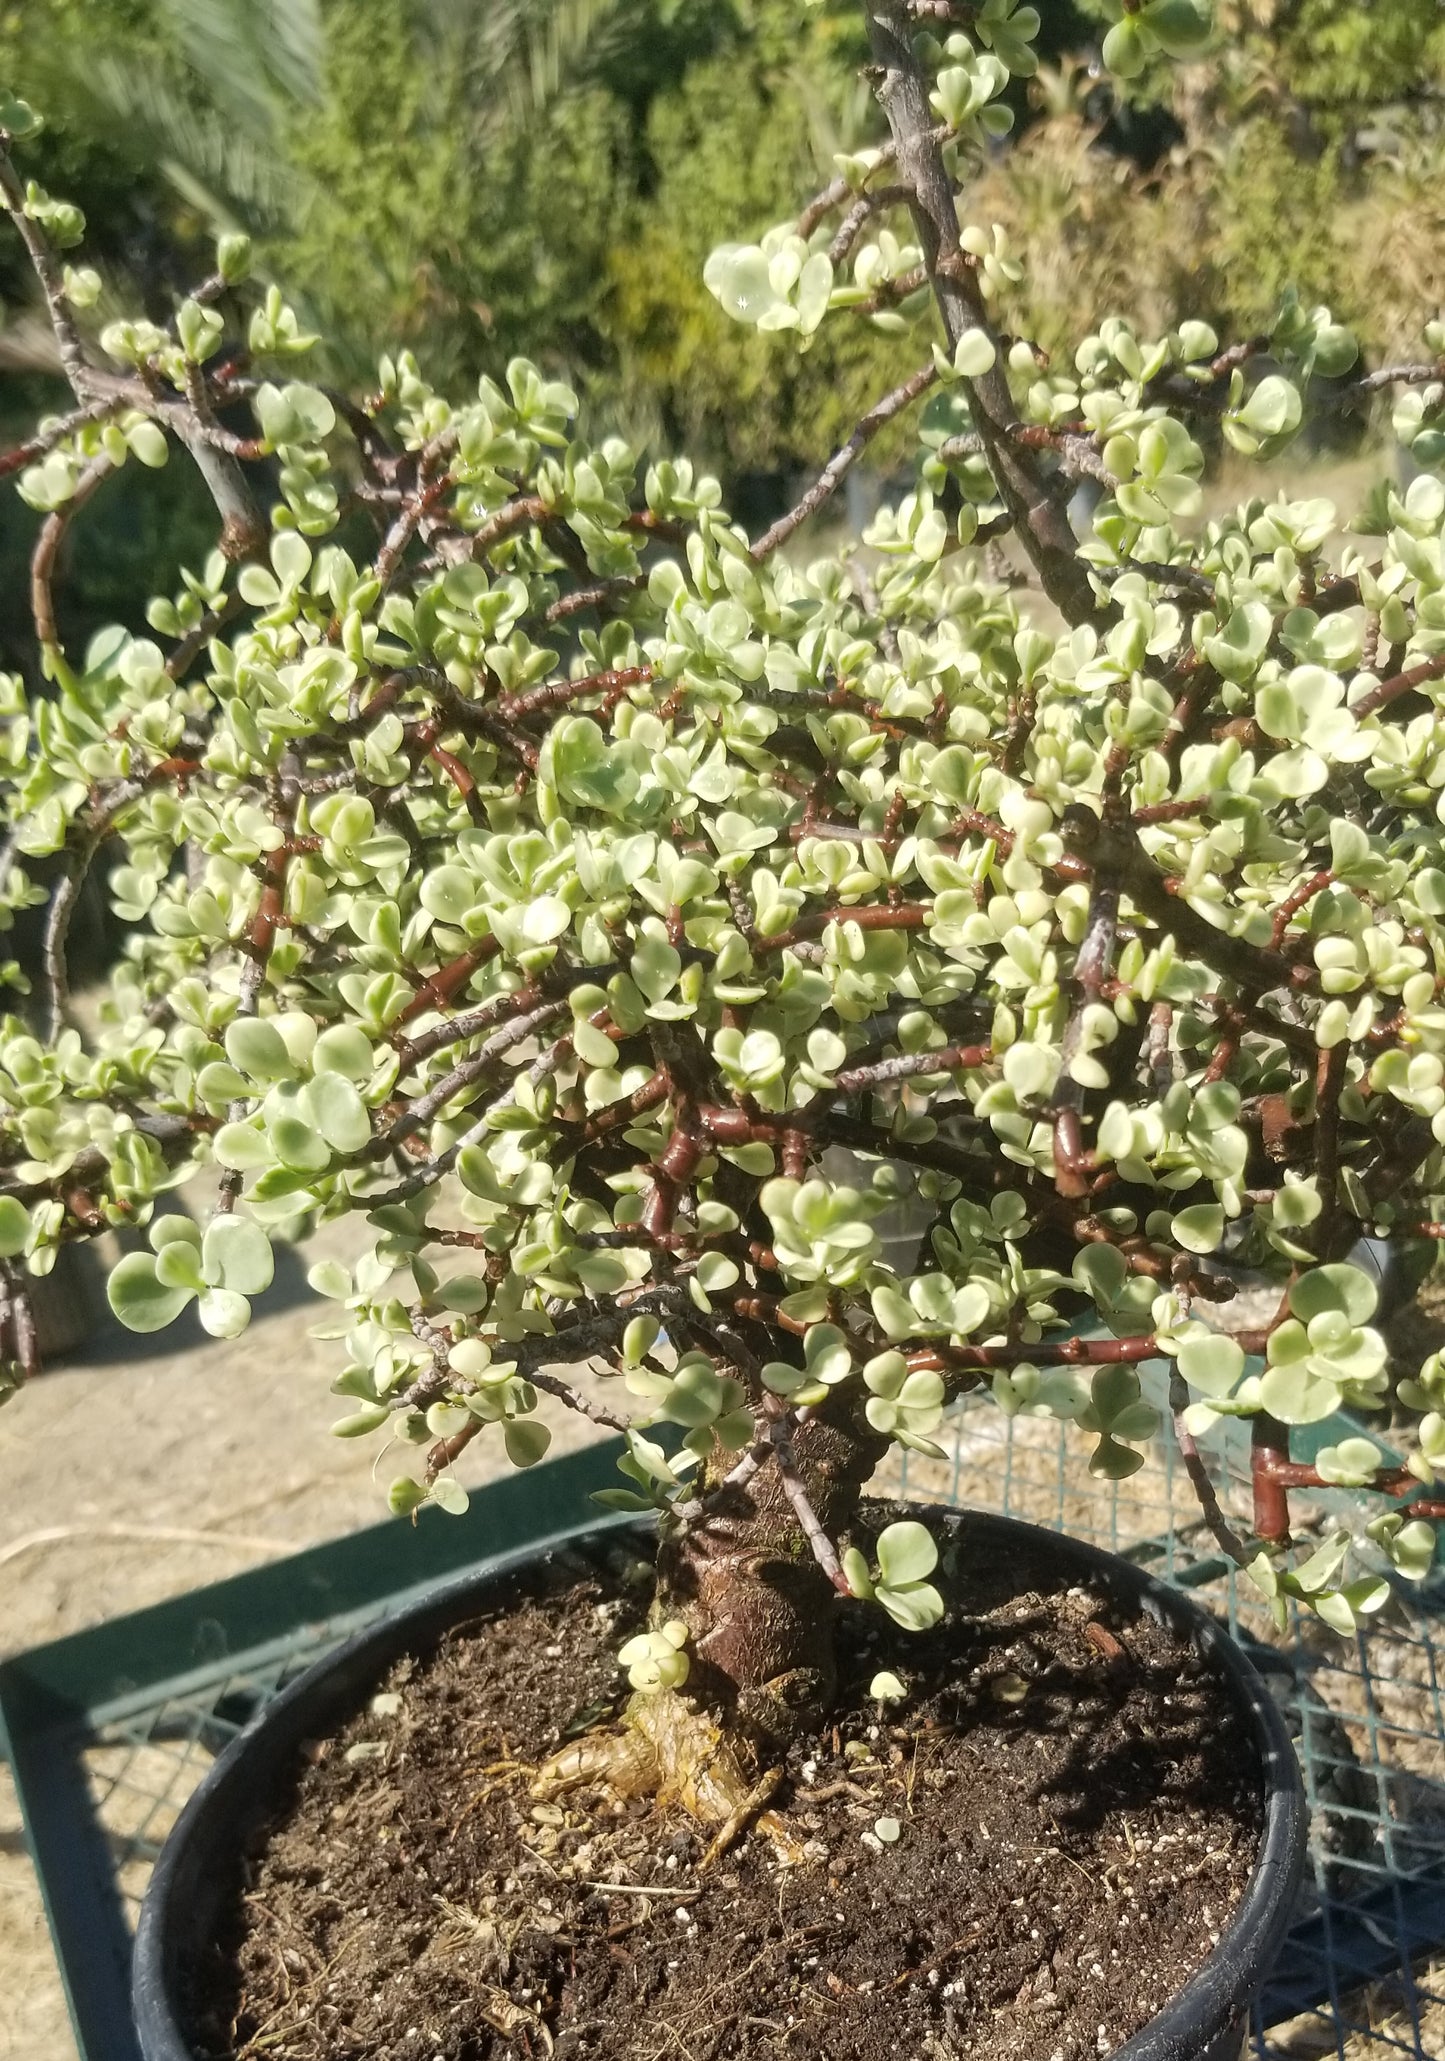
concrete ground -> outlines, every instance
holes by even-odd
[[[305,1283],[306,1266],[324,1253],[346,1254],[356,1227],[331,1227],[302,1252],[278,1254],[278,1275],[245,1334],[234,1342],[209,1341],[193,1321],[144,1339],[120,1331],[97,1293],[86,1342],[0,1411],[0,1657],[381,1520],[386,1515],[382,1489],[370,1476],[376,1442],[331,1439],[326,1426],[349,1406],[327,1392],[342,1348],[307,1334],[328,1306],[314,1299]],[[8,1770],[0,1763],[0,2061],[75,2061],[75,2049]],[[556,1451],[571,1449],[591,1434],[587,1421],[543,1400]],[[470,1486],[507,1466],[495,1441],[481,1440],[457,1470]]]

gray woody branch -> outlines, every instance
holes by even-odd
[[[969,329],[980,329],[993,341],[997,355],[993,369],[979,379],[962,381],[985,456],[1013,524],[1048,596],[1072,624],[1092,616],[1097,602],[1060,499],[1033,454],[1013,446],[1007,433],[1015,417],[998,334],[987,313],[981,290],[960,245],[954,191],[935,133],[924,78],[912,48],[912,31],[907,10],[895,0],[864,0],[870,46],[880,74],[875,90],[889,124],[898,173],[911,191],[910,208],[951,354]]]
[[[25,191],[8,152],[7,139],[0,138],[0,202],[17,227],[42,291],[63,370],[79,405],[80,421],[99,419],[114,405],[131,405],[159,418],[170,427],[192,456],[222,519],[221,551],[233,561],[253,555],[265,545],[268,530],[235,457],[225,450],[226,437],[209,418],[209,404],[202,410],[184,402],[157,404],[142,382],[128,380],[93,366],[88,359],[66,295],[62,268],[43,226],[27,212]]]

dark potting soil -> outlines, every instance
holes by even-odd
[[[309,1747],[289,1799],[245,1869],[232,1921],[207,1966],[192,1971],[192,2035],[201,2054],[274,2061],[746,2061],[795,2056],[801,2061],[1098,2061],[1152,2017],[1210,1953],[1250,1876],[1263,1828],[1262,1779],[1251,1737],[1206,1663],[1154,1620],[1071,1581],[1046,1551],[957,1572],[944,1625],[910,1638],[861,1605],[840,1608],[842,1687],[834,1723],[792,1748],[778,1802],[810,1858],[786,1868],[758,1832],[699,1875],[708,1840],[679,1809],[582,1790],[541,1805],[530,1796],[531,1772],[556,1746],[621,1709],[616,1646],[640,1621],[647,1572],[618,1545],[554,1559],[424,1657],[401,1661],[339,1734]],[[867,1691],[882,1666],[908,1683],[908,1701],[882,1712]]]

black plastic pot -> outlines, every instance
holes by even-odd
[[[196,2061],[182,2029],[177,2004],[185,1969],[199,1965],[235,1887],[238,1856],[274,1808],[302,1744],[334,1729],[398,1657],[429,1645],[477,1612],[508,1574],[567,1544],[619,1536],[618,1524],[583,1527],[492,1560],[356,1635],[297,1678],[231,1742],[186,1806],[163,1849],[144,1902],[135,1947],[132,2000],[144,2061]],[[1115,2061],[1237,2061],[1246,2032],[1249,2006],[1270,1968],[1289,1922],[1306,1854],[1307,1812],[1296,1756],[1274,1701],[1239,1646],[1189,1598],[1115,1555],[1007,1518],[949,1511],[965,1551],[998,1559],[1042,1538],[1057,1554],[1065,1572],[1170,1625],[1214,1659],[1251,1723],[1265,1777],[1266,1821],[1261,1851],[1243,1899],[1216,1949],[1167,2007],[1116,2051]]]

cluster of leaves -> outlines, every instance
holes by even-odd
[[[1209,1521],[1270,1592],[1346,1618],[1387,1594],[1375,1560],[1423,1573],[1445,1394],[1433,1362],[1405,1396],[1423,1421],[1405,1470],[1367,1466],[1347,1435],[1313,1469],[1319,1483],[1370,1479],[1396,1502],[1369,1536],[1294,1569],[1268,1494],[1291,1478],[1287,1429],[1382,1399],[1385,1361],[1371,1285],[1347,1258],[1362,1232],[1408,1238],[1434,1226],[1445,1185],[1445,752],[1445,486],[1381,484],[1347,522],[1326,502],[1252,496],[1224,516],[1200,517],[1203,424],[1261,465],[1291,442],[1316,372],[1353,373],[1355,340],[1326,310],[1286,303],[1269,339],[1230,349],[1198,321],[1151,338],[1117,316],[1047,365],[991,311],[1018,262],[996,224],[967,224],[946,273],[887,298],[890,335],[921,333],[922,368],[869,417],[873,432],[929,391],[919,489],[878,521],[872,562],[777,548],[847,472],[860,432],[786,524],[753,540],[700,470],[578,435],[574,393],[522,359],[452,400],[398,351],[363,407],[313,373],[315,339],[278,290],[238,296],[247,251],[235,242],[169,322],[88,320],[53,241],[80,229],[3,163],[6,203],[35,257],[77,397],[8,466],[46,521],[34,567],[41,682],[5,685],[6,916],[48,893],[43,1037],[11,1018],[0,1042],[7,1341],[24,1364],[14,1311],[65,1241],[122,1222],[152,1234],[110,1277],[116,1313],[145,1330],[196,1300],[209,1329],[235,1336],[269,1277],[268,1241],[325,1218],[364,1218],[373,1248],[314,1279],[341,1307],[343,1435],[385,1431],[400,1455],[392,1507],[464,1506],[452,1463],[484,1433],[524,1467],[544,1452],[543,1392],[626,1432],[623,1501],[686,1533],[720,1489],[773,1467],[833,1583],[919,1626],[938,1613],[928,1532],[905,1521],[865,1553],[819,1524],[799,1454],[820,1417],[878,1456],[893,1442],[929,1452],[949,1398],[989,1381],[1001,1405],[1074,1422],[1101,1477],[1130,1473],[1167,1425],[1193,1468],[1200,1436],[1231,1414],[1260,1427],[1255,1535],[1234,1533],[1202,1484]],[[49,586],[58,540],[119,469],[163,457],[176,437],[199,459],[226,520],[226,547],[150,605],[151,638],[113,631],[68,650]],[[825,217],[718,258],[711,282],[736,317],[795,332],[875,318],[876,285],[926,242],[882,150],[844,168],[832,208],[857,218],[853,284],[838,286]],[[900,44],[881,0],[872,24],[928,76],[955,166],[984,149],[1011,75],[1026,69],[1032,10],[990,3],[971,28]],[[86,1036],[69,1023],[65,935],[80,881],[105,846],[116,910],[135,926]],[[1361,406],[1398,385],[1417,464],[1445,451],[1438,336],[1422,364],[1357,384]],[[1010,529],[1066,620],[1049,630],[970,546]],[[1220,1257],[1279,1283],[1279,1313],[1253,1332],[1219,1321]],[[220,1211],[201,1233],[153,1213],[160,1196],[204,1163],[219,1169]],[[675,1684],[687,1659],[668,1619],[627,1662],[651,1687]],[[1084,476],[1103,496],[1077,548],[1038,526]],[[885,1233],[902,1196],[927,1230],[916,1248]],[[1145,1362],[1167,1369],[1168,1415],[1141,1392]]]

